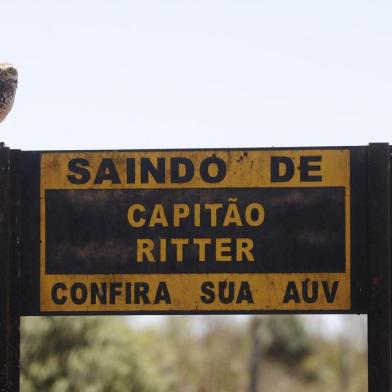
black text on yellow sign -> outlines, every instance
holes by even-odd
[[[41,159],[41,271],[40,308],[42,312],[179,312],[349,310],[351,305],[350,296],[350,151],[343,149],[302,150],[140,151],[43,153]]]

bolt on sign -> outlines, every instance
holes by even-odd
[[[25,222],[22,249],[22,305],[24,314],[73,313],[207,313],[362,312],[367,282],[366,269],[366,155],[362,147],[347,148],[139,151],[106,151],[36,152],[24,153],[22,160],[22,176],[26,185],[22,191],[22,217]]]

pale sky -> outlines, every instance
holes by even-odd
[[[15,63],[19,68],[20,82],[14,110],[5,123],[1,125],[1,139],[13,148],[32,149],[101,149],[288,146],[313,145],[357,145],[377,141],[391,142],[392,118],[392,1],[262,1],[189,1],[61,0],[1,0],[0,58]]]
[[[170,148],[359,145],[377,141],[392,142],[392,1],[339,1],[291,1],[169,0],[165,1],[85,0],[1,0],[0,60],[12,62],[19,68],[20,80],[14,110],[0,128],[0,137],[8,146],[25,150]]]

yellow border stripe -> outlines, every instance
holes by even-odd
[[[350,275],[351,271],[350,208],[350,151],[342,149],[324,150],[303,150],[183,151],[145,152],[141,151],[101,152],[76,152],[44,153],[41,157],[41,209],[40,308],[42,312],[97,311],[160,311],[164,312],[177,311],[233,311],[280,310],[284,311],[347,310],[351,309]],[[340,186],[345,188],[345,243],[346,273],[332,273],[256,274],[201,274],[101,275],[47,275],[45,269],[45,231],[45,190],[50,189],[126,189],[139,188],[146,189],[169,188],[224,188],[267,187],[331,187]],[[69,301],[64,305],[55,305],[51,298],[51,289],[56,282],[63,282],[69,288],[77,281],[89,286],[93,281],[97,284],[115,282],[122,283],[147,282],[152,294],[160,281],[165,281],[169,290],[172,303],[146,304],[125,303],[124,296],[118,297],[115,304],[77,305]],[[126,184],[126,159],[131,158],[135,159],[137,170],[142,157],[147,157],[154,163],[159,156],[165,158],[167,180],[170,175],[170,157],[185,157],[191,159],[195,167],[195,177],[190,181],[181,185],[169,183],[158,184],[153,181],[147,184],[142,184],[136,169],[136,180],[134,184]],[[271,156],[290,156],[298,167],[301,155],[313,156],[322,155],[322,182],[301,182],[297,169],[293,179],[288,183],[271,183],[269,176]],[[247,281],[251,288],[254,304],[245,303],[222,304],[216,301],[212,304],[205,304],[200,299],[201,292],[200,287],[204,281],[212,281],[217,288],[220,281],[234,281],[237,290],[242,281]],[[314,303],[283,303],[283,297],[289,281],[294,281],[299,290],[305,280],[319,282],[319,299]],[[202,161],[212,155],[221,158],[227,163],[227,174],[224,180],[215,184],[206,184],[200,176],[198,169]],[[66,177],[70,174],[68,167],[69,159],[81,158],[88,159],[92,180],[82,185],[71,184]],[[110,158],[114,161],[122,184],[113,184],[105,180],[102,184],[94,184],[93,180],[102,158]],[[334,303],[328,303],[322,293],[321,281],[326,281],[330,285],[335,281],[340,282]]]

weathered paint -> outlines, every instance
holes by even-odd
[[[350,149],[299,149],[293,150],[134,151],[80,152],[50,152],[41,154],[40,179],[41,212],[40,217],[40,312],[142,312],[174,312],[307,311],[351,311]],[[242,213],[250,203],[263,200],[266,223],[256,227],[216,224],[213,228],[205,215],[199,226],[189,221],[174,227],[168,218],[167,228],[158,223],[152,227],[136,228],[129,225],[127,200],[136,197],[139,204],[146,207],[146,211],[137,211],[151,219],[151,210],[157,204],[162,204],[163,209],[170,209],[173,202],[187,204],[192,208],[195,204],[212,203],[225,205],[243,202]],[[212,249],[207,256],[207,262],[197,258],[193,247],[182,261],[171,253],[164,257],[156,256],[154,260],[136,261],[135,242],[138,236],[151,239],[157,246],[159,239],[190,238],[226,238],[250,237],[256,251],[253,260],[216,261]],[[297,256],[286,255],[284,260],[274,260],[274,255],[279,254],[279,247],[285,247],[285,238],[279,237],[279,233],[286,233],[288,224],[295,233],[295,223],[287,221],[294,215],[299,223],[302,210],[313,225],[307,231],[304,227],[289,239],[294,250],[298,244],[307,261],[296,260]],[[293,176],[287,181],[271,181],[271,164],[273,157],[285,157],[292,161]],[[150,175],[142,179],[140,172],[140,159],[146,159],[157,167],[159,157],[165,173],[157,180]],[[172,159],[186,158],[194,168],[193,176],[184,180],[186,172],[183,164],[176,174],[182,180],[174,183],[170,164]],[[325,215],[317,228],[317,216],[335,202],[343,208],[343,213],[330,222]],[[337,252],[328,260],[322,260],[320,253],[315,252],[314,266],[309,265],[314,249],[328,249],[329,245]],[[110,211],[97,209],[96,214],[102,218],[85,218],[98,204],[102,206],[110,206]],[[138,293],[139,299],[135,302],[135,284],[149,289],[147,297]],[[225,173],[215,182],[219,170],[216,159],[225,163]],[[207,176],[199,170],[207,159],[212,159]],[[331,228],[343,226],[341,238],[334,239]],[[157,292],[160,282],[164,282],[170,298]],[[234,254],[227,250],[227,241],[220,247],[221,255]],[[308,170],[301,180],[299,166],[308,164]],[[289,214],[268,222],[270,216],[277,217],[280,209]],[[55,235],[61,224],[74,224]],[[310,204],[320,188],[320,201]],[[91,284],[95,285],[94,301],[91,301]],[[118,226],[110,226],[110,219],[118,219]],[[104,238],[99,235],[108,223]],[[308,163],[301,161],[301,157],[310,157]],[[102,169],[103,160],[111,165]],[[282,266],[275,270],[274,261]],[[129,240],[123,231],[129,229]],[[344,261],[340,264],[335,264],[339,257]],[[329,231],[321,231],[324,224]],[[71,168],[70,161],[78,163]],[[86,237],[86,243],[77,240]],[[263,266],[263,260],[268,260],[267,266]],[[61,211],[63,205],[70,209]],[[212,302],[212,291],[216,296]],[[219,300],[219,286],[222,292]]]

